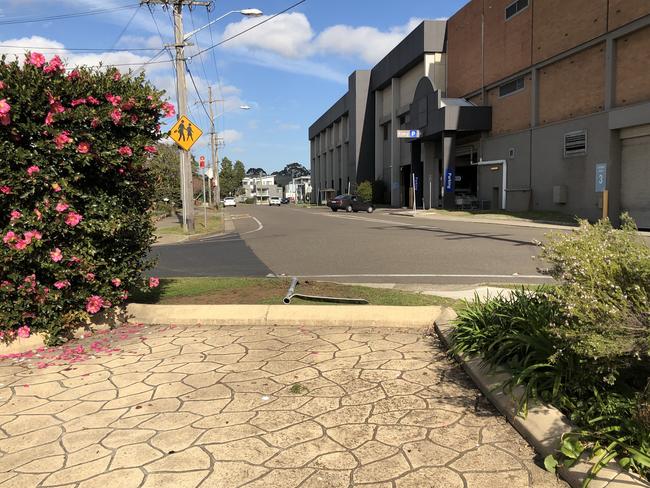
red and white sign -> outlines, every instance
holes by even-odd
[[[200,168],[205,168],[205,156],[200,156],[199,160],[199,164]]]

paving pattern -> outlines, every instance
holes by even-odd
[[[368,488],[557,487],[566,486],[533,463],[534,453],[515,431],[481,398],[461,369],[448,360],[434,339],[416,330],[343,328],[197,327],[153,327],[113,331],[99,346],[94,336],[73,346],[0,361],[0,487],[130,488],[339,487],[359,486]],[[120,344],[109,348],[109,340]]]

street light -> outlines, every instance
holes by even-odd
[[[234,10],[227,13],[215,19],[207,24],[184,35],[183,40],[184,42],[194,35],[200,31],[222,19],[231,14],[238,13],[247,17],[258,17],[263,15],[263,12],[258,9],[252,8],[250,9]]]

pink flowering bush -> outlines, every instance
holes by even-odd
[[[150,212],[154,181],[145,163],[160,136],[160,119],[173,111],[173,107],[161,99],[162,93],[146,82],[142,76],[121,76],[115,68],[102,71],[80,67],[67,74],[62,60],[55,56],[48,60],[40,53],[29,53],[23,64],[4,56],[0,59],[0,339],[6,341],[43,331],[51,344],[64,340],[82,319],[121,304],[128,296],[127,290],[151,285],[141,276],[152,264],[147,257],[154,238]]]

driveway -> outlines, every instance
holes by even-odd
[[[520,437],[479,395],[460,368],[448,360],[436,341],[416,330],[398,329],[247,327],[152,327],[130,326],[83,339],[69,346],[0,360],[0,487],[61,487],[72,488],[317,487],[330,488],[356,486],[377,488],[550,487],[566,486],[533,463],[534,453]]]

